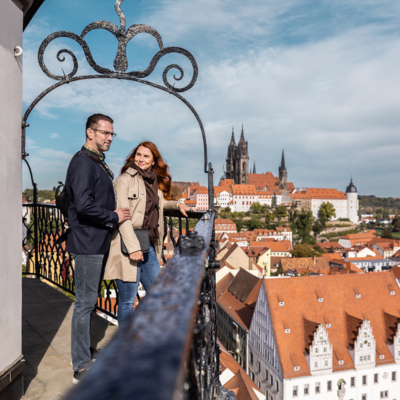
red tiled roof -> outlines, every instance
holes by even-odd
[[[333,371],[348,370],[354,370],[354,364],[348,349],[354,339],[348,332],[354,331],[353,323],[356,319],[358,324],[365,319],[370,321],[374,337],[376,341],[376,351],[385,358],[381,360],[377,357],[376,366],[395,362],[387,344],[387,323],[382,315],[390,315],[398,321],[400,317],[399,313],[400,305],[400,291],[393,273],[389,272],[372,272],[365,274],[344,274],[332,276],[315,276],[299,278],[273,279],[264,279],[264,288],[267,296],[280,360],[285,378],[289,379],[298,376],[310,375],[310,370],[304,353],[305,349],[304,339],[309,331],[307,327],[308,321],[314,324],[332,324],[328,331],[329,339],[333,347]],[[294,371],[294,366],[301,367],[298,372]],[[338,360],[343,360],[345,364],[339,365]],[[323,302],[318,302],[318,297],[323,297]],[[285,333],[285,328],[290,329],[290,334]],[[284,306],[279,306],[279,302],[284,302]],[[360,298],[356,298],[356,294],[361,294]],[[392,290],[396,295],[391,295]]]
[[[338,191],[337,189],[314,188],[313,188],[307,188],[311,198],[314,199],[332,199],[345,200],[347,199],[345,195],[342,191]]]
[[[233,195],[244,195],[257,196],[257,194],[256,187],[253,185],[233,185],[231,186]]]

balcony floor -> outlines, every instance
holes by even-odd
[[[25,395],[22,400],[40,399],[49,400],[61,399],[72,385],[72,369],[70,351],[70,345],[71,337],[70,332],[73,307],[73,300],[66,296],[56,289],[37,279],[22,278],[23,299],[22,322],[22,350],[26,363],[24,374]],[[102,348],[119,328],[101,317],[94,315],[92,321],[92,346]]]

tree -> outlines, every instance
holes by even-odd
[[[322,224],[324,228],[325,227],[327,220],[328,222],[331,218],[336,217],[336,213],[335,208],[333,204],[329,202],[323,202],[320,207],[318,215],[319,215],[319,220]]]
[[[321,253],[326,253],[326,251],[318,244],[314,246],[314,250],[317,251],[317,252],[323,254]]]
[[[298,235],[298,237],[304,244],[304,241],[309,241],[309,237],[311,237],[310,233],[312,229],[314,218],[311,211],[302,210],[298,215],[295,221],[296,226]]]
[[[392,219],[392,224],[394,228],[395,233],[396,232],[400,232],[400,215],[397,214],[393,220]]]
[[[381,237],[383,238],[392,239],[394,238],[392,232],[388,229],[386,229],[382,232]]]
[[[262,208],[263,208],[261,204],[259,202],[255,202],[252,204],[251,205],[250,209],[252,213],[260,213],[262,212]]]
[[[231,208],[228,206],[226,207],[225,207],[223,211],[227,213],[230,213],[231,212]]]
[[[233,219],[233,221],[236,225],[238,233],[239,231],[240,233],[245,226],[245,224],[243,220],[241,219]]]
[[[313,233],[314,231],[314,237],[317,237],[322,231],[324,227],[321,221],[317,220],[312,227]]]
[[[277,205],[277,198],[275,193],[274,191],[272,198],[272,206],[274,209]]]
[[[281,205],[280,205],[276,207],[275,211],[278,218],[281,218],[286,216],[287,211],[285,206]]]
[[[316,251],[308,244],[296,244],[291,252],[293,257],[297,258],[310,257],[319,256],[320,254]]]
[[[249,222],[249,226],[250,230],[258,229],[262,229],[263,228],[263,224],[260,220],[259,218],[252,217]]]
[[[331,254],[335,252],[332,246],[328,249],[327,253],[330,253]]]

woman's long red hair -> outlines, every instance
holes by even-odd
[[[137,146],[126,159],[124,165],[121,170],[121,175],[128,169],[130,164],[134,159],[136,155],[138,148],[141,146],[148,148],[152,152],[154,160],[153,168],[157,175],[158,179],[158,187],[163,193],[165,200],[172,200],[171,189],[172,178],[169,172],[169,167],[164,161],[156,145],[149,141],[144,141]]]

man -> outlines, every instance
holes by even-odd
[[[74,273],[76,297],[72,319],[71,334],[71,352],[74,374],[73,383],[78,383],[91,364],[90,331],[91,316],[97,302],[99,284],[101,278],[104,255],[108,252],[112,231],[117,228],[118,224],[131,218],[128,207],[115,210],[116,206],[116,198],[113,179],[113,174],[105,162],[104,152],[108,151],[115,135],[113,131],[113,121],[110,117],[100,114],[94,114],[88,118],[86,125],[86,143],[79,152],[75,154],[69,165],[66,180],[66,188],[70,205],[68,212],[68,221],[70,228],[67,238],[67,250],[73,257],[75,264],[75,269]]]

